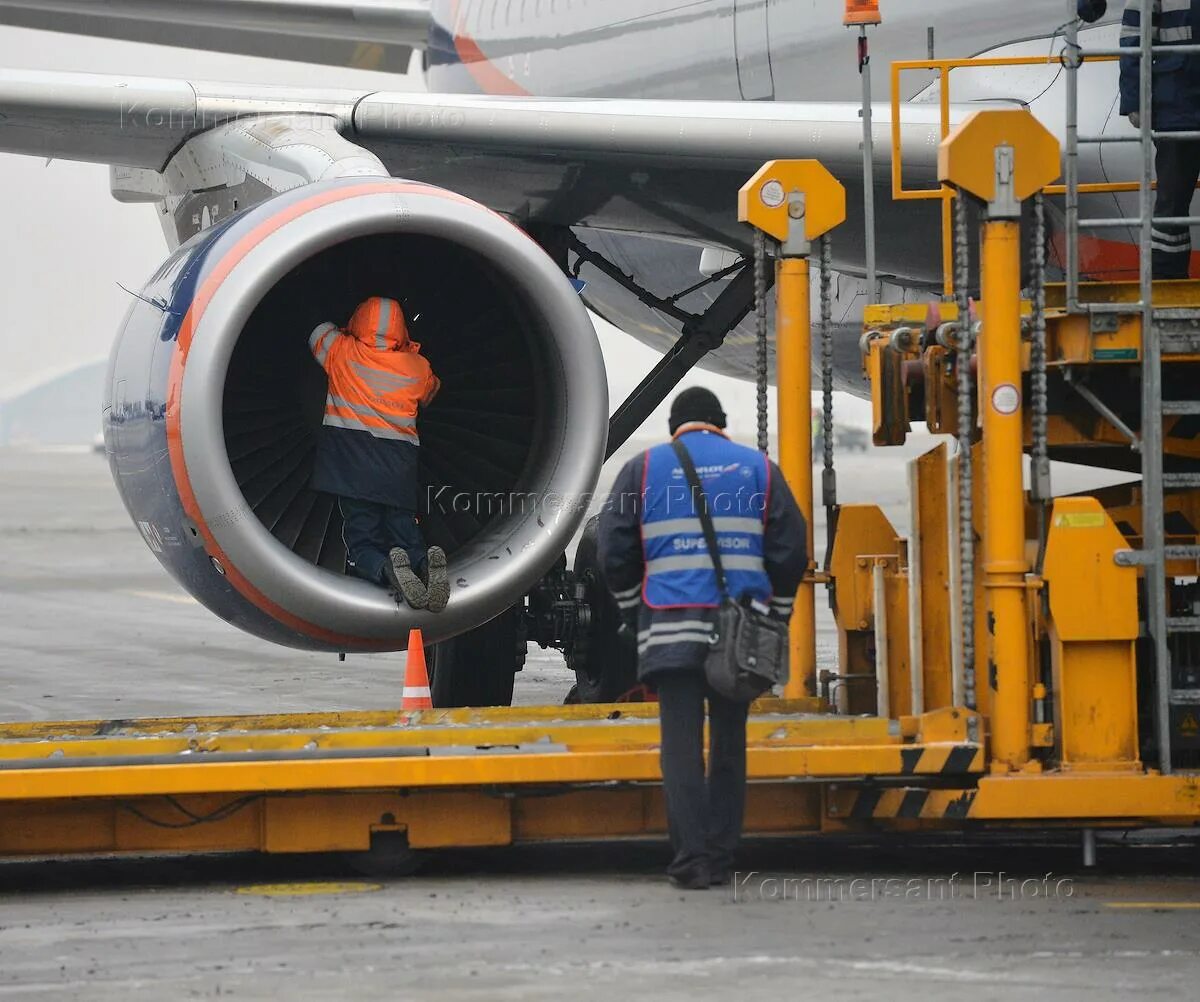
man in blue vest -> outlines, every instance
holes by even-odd
[[[707,687],[703,664],[721,595],[688,483],[671,443],[664,443],[632,459],[621,469],[599,521],[599,549],[603,570],[628,628],[637,632],[640,680],[658,689],[661,725],[661,764],[671,840],[675,855],[667,873],[674,886],[700,890],[729,880],[742,825],[745,791],[747,704],[729,701]],[[670,434],[689,451],[707,498],[731,596],[758,598],[783,620],[790,616],[795,594],[808,565],[804,519],[777,466],[761,453],[729,441],[724,432],[726,417],[715,394],[698,386],[681,392],[672,403],[669,422]],[[709,773],[706,781],[703,756],[704,703],[707,698],[710,723]]]
[[[1164,133],[1200,130],[1200,58],[1193,52],[1170,53],[1169,47],[1192,45],[1200,41],[1195,30],[1200,19],[1200,0],[1144,0],[1152,16],[1151,43],[1166,50],[1153,55],[1151,99],[1153,131]],[[1160,137],[1155,140],[1155,168],[1157,187],[1153,213],[1155,217],[1182,217],[1190,215],[1190,206],[1200,171],[1200,141]],[[1152,227],[1152,270],[1154,279],[1187,279],[1191,254],[1190,226],[1155,222]],[[1120,114],[1127,116],[1134,127],[1139,129],[1140,59],[1134,56],[1120,58]],[[1128,0],[1123,13],[1120,45],[1136,48],[1140,45],[1141,8],[1143,0]]]

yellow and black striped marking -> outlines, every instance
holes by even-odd
[[[900,788],[868,787],[857,789],[838,789],[830,798],[830,816],[862,821],[877,819],[910,819],[955,820],[968,818],[976,790],[953,790],[906,787]]]
[[[902,763],[901,774],[905,775],[952,774],[962,774],[983,771],[983,748],[973,744],[968,745],[933,745],[904,748],[900,751]]]

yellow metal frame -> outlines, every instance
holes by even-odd
[[[299,852],[367,849],[375,832],[404,831],[412,848],[506,844],[530,839],[623,837],[663,831],[657,706],[606,705],[392,713],[323,714],[8,725],[0,728],[0,855],[126,851],[233,851]],[[748,724],[748,832],[797,834],[822,828],[822,780],[865,775],[897,776],[920,782],[951,775],[969,780],[983,771],[983,750],[970,714],[916,717],[902,730],[889,720],[819,714],[817,700],[768,700],[756,702]]]
[[[1057,762],[1063,770],[1139,770],[1135,644],[1139,633],[1136,568],[1116,565],[1113,554],[1129,546],[1095,497],[1056,498],[1051,511],[1043,574],[1047,587],[1048,620],[1047,632],[1058,711],[1054,738]],[[1080,602],[1077,595],[1080,578],[1089,582],[1089,602]]]
[[[891,63],[891,176],[893,201],[940,199],[942,205],[943,293],[948,297],[954,293],[953,270],[952,202],[955,196],[952,188],[944,184],[934,189],[906,189],[903,184],[900,83],[902,72],[934,70],[939,76],[940,140],[950,135],[950,72],[957,68],[980,68],[1058,64],[1062,59],[1052,56],[1029,56],[1025,57],[982,57],[949,59],[902,60]],[[1085,183],[1078,186],[1080,194],[1135,191],[1140,187],[1137,182],[1117,183]],[[1049,185],[1044,190],[1047,195],[1064,194],[1064,185]],[[1086,61],[1114,61],[1116,56],[1084,56]]]
[[[779,391],[778,428],[780,468],[798,503],[806,523],[809,570],[797,593],[789,628],[791,675],[784,691],[788,697],[800,697],[815,691],[816,659],[815,576],[813,523],[812,430],[812,343],[808,245],[838,225],[845,219],[845,188],[818,160],[776,160],[765,163],[738,191],[738,218],[779,242],[780,252],[776,266],[776,362]]]
[[[1029,111],[991,110],[976,112],[963,121],[939,146],[939,179],[988,203],[988,216],[982,223],[981,275],[983,336],[978,341],[978,399],[986,475],[981,493],[984,507],[982,523],[983,577],[987,624],[987,683],[992,691],[990,766],[996,771],[1039,767],[1031,758],[1031,724],[1030,619],[1026,593],[1029,565],[1026,554],[1024,498],[1022,478],[1024,446],[1020,274],[1021,252],[1018,202],[1025,200],[1060,175],[1059,143]],[[1002,148],[1011,153],[1008,199],[999,202],[997,173]]]
[[[602,839],[661,834],[666,829],[659,774],[657,707],[612,705],[397,713],[323,714],[8,725],[0,729],[0,856],[63,855],[104,852],[365,851],[377,833],[403,832],[411,849],[502,845],[550,839]],[[1037,778],[987,777],[979,716],[951,706],[896,720],[815,713],[816,701],[763,700],[750,716],[746,829],[749,833],[797,836],[857,827],[938,828],[974,820],[994,823],[1135,824],[1200,822],[1200,778],[1085,771]],[[271,753],[361,750],[361,757],[272,762]],[[222,753],[253,753],[262,761],[204,761]]]

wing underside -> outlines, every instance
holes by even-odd
[[[453,95],[314,90],[25,71],[0,71],[0,151],[113,165],[113,193],[122,200],[156,202],[169,244],[176,244],[212,221],[290,187],[335,176],[385,174],[433,183],[473,198],[537,233],[568,242],[567,264],[589,283],[584,298],[595,311],[658,351],[671,347],[689,315],[696,318],[715,302],[732,278],[702,283],[697,269],[704,246],[748,253],[751,235],[737,220],[736,191],[767,159],[819,158],[846,184],[849,216],[833,240],[835,268],[860,273],[863,259],[861,125],[857,106],[848,104],[508,98]],[[942,273],[936,209],[930,202],[890,201],[889,111],[877,107],[879,233],[879,271],[907,288],[929,287]],[[906,184],[934,187],[939,129],[937,107],[909,106],[902,123]],[[753,332],[742,320],[704,365],[743,378],[752,378]],[[643,285],[642,293],[616,278],[609,267]],[[856,352],[853,329],[837,343]],[[856,372],[856,358],[837,360],[845,372]]]
[[[405,73],[413,48],[424,48],[430,32],[430,3],[423,0],[231,0],[0,0],[0,24],[90,36],[363,69]]]
[[[736,190],[766,160],[783,157],[820,159],[847,185],[851,212],[839,257],[853,260],[861,241],[856,209],[861,203],[861,124],[856,105],[817,102],[761,103],[705,101],[549,99],[300,89],[27,71],[0,71],[0,151],[128,166],[161,172],[187,140],[233,122],[278,115],[318,115],[333,122],[341,136],[378,158],[392,174],[435,183],[468,195],[524,223],[634,232],[735,249],[748,247],[747,235],[735,218]],[[906,106],[902,126],[907,184],[933,186],[939,125],[936,107]],[[890,184],[889,108],[876,108],[877,187]],[[883,212],[897,216],[880,224],[890,230],[930,213],[927,204],[881,201]],[[919,265],[910,246],[881,253],[880,267],[898,274]]]

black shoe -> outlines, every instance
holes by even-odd
[[[707,873],[702,871],[693,871],[688,873],[678,874],[667,874],[672,887],[688,890],[707,890],[710,886],[710,879]]]
[[[427,602],[425,606],[430,612],[439,613],[447,606],[450,591],[446,556],[443,549],[439,546],[432,546],[428,549],[426,573],[428,585],[427,590]]]
[[[710,873],[710,886],[722,886],[730,883],[731,877],[730,871],[723,870]]]
[[[414,609],[424,609],[428,600],[427,589],[412,569],[408,553],[402,547],[395,547],[389,553],[389,560],[384,569],[385,575],[407,604]]]

